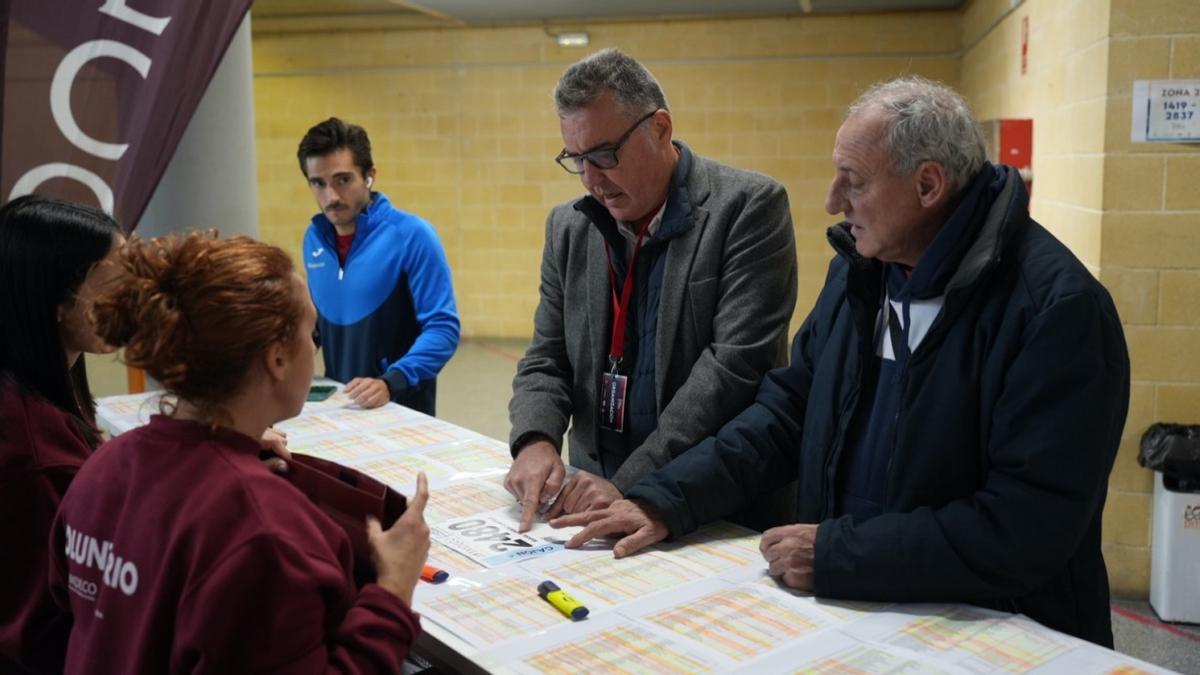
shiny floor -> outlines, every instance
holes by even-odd
[[[526,345],[523,340],[465,340],[438,380],[438,417],[503,441],[508,436],[507,408],[515,366]],[[1113,600],[1113,626],[1117,650],[1160,666],[1184,673],[1200,675],[1200,625],[1170,624],[1159,621],[1144,597]],[[126,392],[124,368],[109,358],[88,360],[92,386],[98,396]]]

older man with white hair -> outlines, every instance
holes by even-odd
[[[753,404],[709,438],[636,484],[608,509],[558,518],[555,525],[588,525],[567,545],[576,546],[595,536],[626,534],[613,548],[618,557],[728,514],[754,496],[792,479],[799,480],[796,524],[766,530],[760,547],[771,573],[785,584],[826,597],[888,601],[957,601],[1026,614],[1051,627],[1109,647],[1112,643],[1107,574],[1099,545],[1107,482],[1128,409],[1129,363],[1122,327],[1110,296],[1071,252],[1029,216],[1026,190],[1015,169],[987,163],[981,132],[964,100],[950,88],[917,77],[874,85],[851,106],[836,138],[827,211],[846,218],[827,232],[835,253],[820,298],[793,341],[790,366],[767,374]]]

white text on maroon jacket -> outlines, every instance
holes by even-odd
[[[66,530],[66,556],[77,564],[102,571],[102,583],[111,588],[116,588],[128,596],[136,592],[138,583],[138,570],[133,562],[125,560],[114,552],[114,547],[112,541],[100,541],[67,525]]]

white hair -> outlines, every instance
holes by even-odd
[[[963,97],[946,85],[917,76],[909,76],[873,85],[851,104],[846,114],[846,118],[872,110],[881,110],[886,117],[884,130],[893,172],[898,175],[911,175],[924,161],[934,161],[942,166],[954,191],[958,191],[965,187],[986,161],[986,148],[982,130]]]

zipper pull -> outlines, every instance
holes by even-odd
[[[340,282],[344,277],[344,269],[343,267],[339,267],[339,271],[338,278]]]

